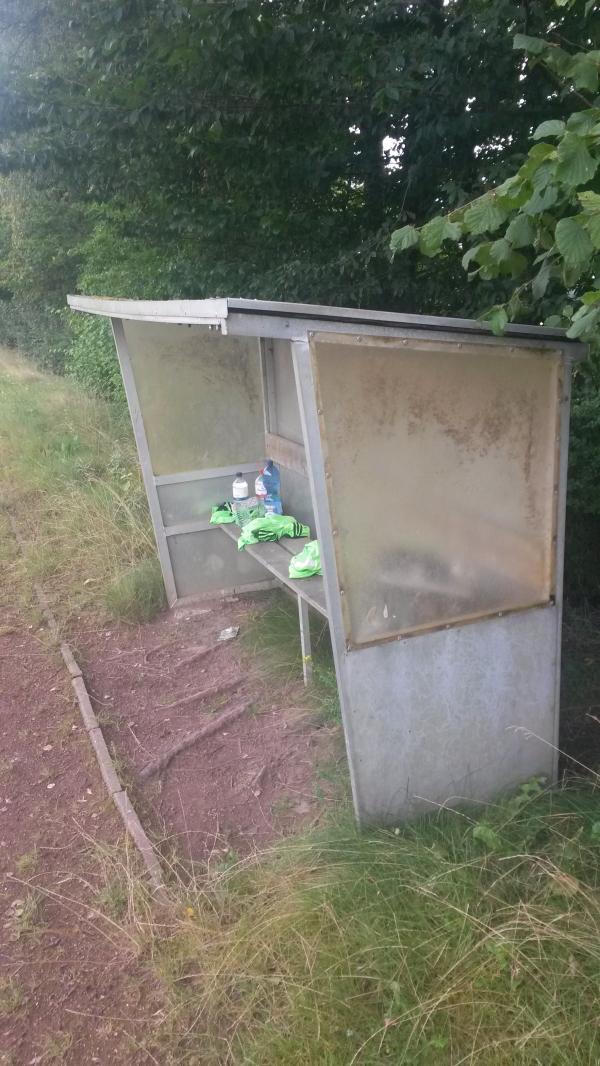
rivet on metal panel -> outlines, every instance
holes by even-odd
[[[345,590],[342,588],[340,588],[339,591],[340,596],[343,596],[345,594]]]

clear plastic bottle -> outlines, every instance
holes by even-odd
[[[261,470],[259,474],[255,480],[255,494],[259,503],[264,504],[265,499],[267,495],[267,490],[264,483],[263,476],[264,471]]]
[[[248,493],[248,483],[244,475],[238,471],[234,480],[232,488],[232,510],[237,524],[241,529],[252,518],[257,504],[256,497],[250,497]]]
[[[265,505],[265,513],[283,514],[282,503],[280,493],[280,472],[272,460],[268,460],[262,475],[263,484],[266,490]]]

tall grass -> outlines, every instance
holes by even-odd
[[[94,398],[70,381],[34,371],[27,362],[4,350],[0,352],[0,450],[2,503],[16,518],[26,544],[25,556],[13,564],[22,579],[43,580],[45,587],[61,590],[55,608],[63,617],[86,606],[104,603],[107,612],[132,620],[143,620],[162,603],[160,576],[143,487],[140,480],[127,412],[122,405],[111,405]]]
[[[281,685],[289,684],[296,685],[302,676],[302,658],[297,605],[285,592],[278,590],[270,594],[267,603],[263,599],[255,612],[251,624],[242,632],[242,645],[258,666],[261,679]],[[311,611],[310,618],[313,671],[313,680],[309,695],[311,709],[317,713],[323,724],[338,723],[340,719],[340,707],[328,623],[321,615]]]
[[[460,1066],[464,1063],[500,1066],[568,1066],[600,1062],[600,1032],[596,1023],[600,1001],[600,806],[596,790],[588,784],[552,792],[532,781],[515,795],[474,815],[446,811],[397,830],[360,832],[349,824],[331,828],[320,836],[288,842],[216,876],[175,886],[173,909],[150,923],[144,910],[137,934],[169,996],[162,1062],[182,1064],[265,1066],[349,1066],[388,1062],[410,1066]]]

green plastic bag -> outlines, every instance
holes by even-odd
[[[313,540],[308,542],[300,553],[292,557],[289,566],[289,577],[295,579],[304,578],[317,575],[322,575],[319,545],[317,540]]]
[[[270,541],[277,541],[284,536],[293,538],[310,536],[309,527],[299,522],[294,517],[275,514],[267,514],[249,521],[243,528],[238,543],[238,549],[243,551],[244,545]]]
[[[235,523],[235,518],[232,509],[232,505],[228,500],[212,507],[210,522],[212,524],[220,524]]]

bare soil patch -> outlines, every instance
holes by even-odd
[[[173,844],[182,857],[206,863],[229,862],[294,831],[318,823],[340,789],[330,766],[341,759],[339,727],[323,724],[311,709],[299,670],[288,679],[275,679],[244,651],[242,639],[219,641],[219,632],[228,627],[240,627],[240,637],[250,625],[261,601],[249,596],[201,602],[196,607],[166,612],[154,623],[141,626],[114,624],[100,628],[81,627],[76,638],[79,659],[108,743],[113,746],[122,777],[132,790],[147,829],[153,827],[155,835]],[[174,756],[160,772],[141,777],[148,764],[168,754],[190,735],[232,712],[235,720]]]
[[[115,856],[123,855],[123,828],[108,799],[79,716],[62,659],[47,646],[45,631],[26,626],[7,603],[0,603],[0,996],[0,1065],[9,1066],[50,1063],[117,1063],[138,1064],[156,1061],[142,1046],[152,1031],[152,1014],[160,1008],[160,993],[123,935],[106,917],[105,902],[112,888],[106,874]]]

